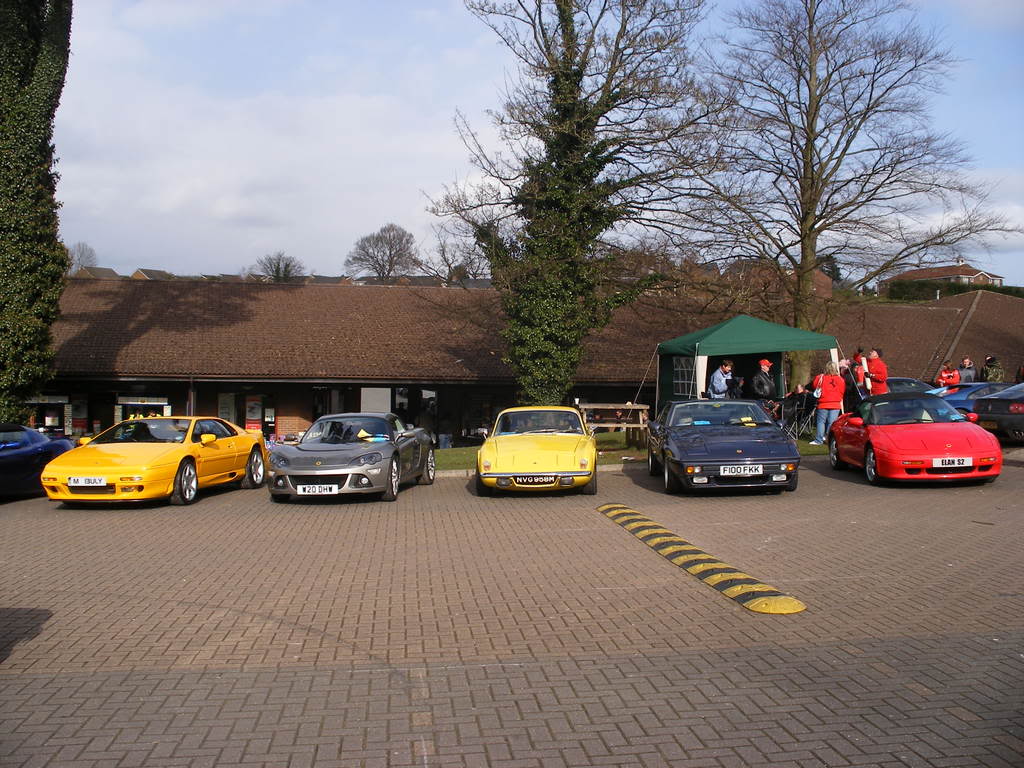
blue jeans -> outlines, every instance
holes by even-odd
[[[833,423],[836,421],[840,413],[839,409],[818,409],[816,413],[816,441],[824,443],[826,439],[828,431]]]

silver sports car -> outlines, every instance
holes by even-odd
[[[432,484],[435,477],[435,459],[431,439],[425,430],[405,426],[398,417],[389,413],[346,413],[322,416],[307,430],[298,444],[277,446],[271,451],[268,488],[273,501],[282,502],[298,497],[320,497],[347,494],[379,494],[382,500],[395,501],[401,484],[414,479],[420,484]]]

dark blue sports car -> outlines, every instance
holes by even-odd
[[[72,448],[74,443],[64,438],[51,439],[31,428],[14,424],[0,423],[0,495],[22,495],[42,492],[40,477],[41,471],[50,460]]]
[[[662,475],[667,494],[682,490],[763,487],[776,491],[797,489],[800,458],[796,444],[766,412],[759,401],[743,400],[685,400],[669,402],[655,420],[648,422],[648,466],[651,476]]]
[[[972,412],[974,403],[977,398],[994,394],[1010,387],[1012,383],[988,382],[968,382],[947,387],[935,391],[951,405],[962,412]]]

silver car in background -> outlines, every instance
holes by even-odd
[[[430,436],[424,429],[405,426],[396,415],[389,413],[343,413],[321,416],[304,434],[297,444],[275,446],[270,454],[269,481],[267,485],[273,501],[282,502],[301,497],[335,497],[347,494],[379,494],[383,501],[394,501],[402,484],[415,480],[420,484],[432,484],[436,473],[434,450]]]

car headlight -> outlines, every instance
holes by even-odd
[[[365,454],[357,458],[355,463],[360,466],[363,466],[380,463],[383,459],[382,453],[378,452],[374,452]]]
[[[290,463],[287,457],[282,454],[272,452],[269,457],[270,463],[273,467],[280,468],[284,468],[288,467]]]

